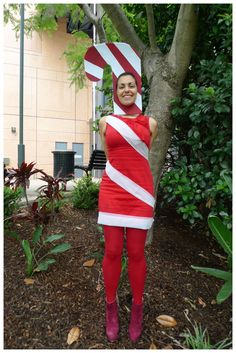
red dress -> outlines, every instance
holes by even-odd
[[[106,129],[105,138],[109,160],[107,163],[100,186],[99,199],[99,212],[98,223],[108,225],[145,229],[149,229],[153,222],[153,209],[155,202],[153,195],[154,195],[153,179],[148,160],[148,152],[150,144],[150,140],[149,117],[142,115],[132,118],[128,118],[112,114],[106,118]]]

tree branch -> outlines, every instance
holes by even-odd
[[[80,4],[79,6],[82,8],[85,14],[96,28],[98,33],[99,38],[99,42],[101,43],[106,42],[106,35],[103,26],[101,18],[95,16],[91,10],[90,6],[86,4]]]
[[[147,4],[145,5],[147,16],[148,24],[148,28],[149,40],[151,49],[156,50],[157,48],[156,41],[155,24],[154,20],[153,5],[151,4]]]
[[[185,77],[190,61],[193,47],[197,31],[198,23],[197,9],[196,5],[192,4],[181,4],[178,16],[177,21],[174,37],[172,43],[171,48],[167,56],[167,60],[169,64],[173,69],[176,74],[177,83],[178,82],[182,83]]]
[[[102,4],[102,6],[105,11],[111,20],[115,28],[121,36],[121,40],[123,40],[128,43],[134,48],[137,50],[140,56],[145,48],[144,44],[141,40],[135,31],[133,27],[126,16],[122,10],[121,6],[118,4]]]

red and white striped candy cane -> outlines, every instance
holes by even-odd
[[[94,81],[98,81],[102,79],[103,75],[103,70],[106,65],[110,65],[112,70],[113,80],[113,92],[114,114],[138,114],[142,112],[142,102],[141,91],[142,87],[141,74],[141,60],[139,56],[129,44],[123,43],[102,43],[93,46],[88,49],[85,55],[84,59],[85,71],[87,76],[89,80]],[[118,76],[124,72],[131,72],[135,77],[137,81],[138,91],[137,97],[135,102],[132,106],[127,107],[121,104],[118,99],[116,92],[116,85]]]

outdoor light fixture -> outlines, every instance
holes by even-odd
[[[16,127],[11,127],[11,131],[12,133],[16,133]]]

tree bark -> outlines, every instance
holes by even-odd
[[[151,49],[156,50],[157,46],[156,41],[155,24],[153,10],[153,5],[151,4],[147,4],[145,5],[147,16],[148,24],[148,28],[149,40]]]
[[[83,10],[85,14],[89,19],[95,26],[96,27],[100,43],[106,42],[106,34],[104,30],[101,18],[98,17],[94,15],[90,8],[90,6],[86,4],[80,4],[80,6]]]
[[[141,40],[135,31],[133,27],[126,16],[122,10],[120,5],[118,4],[102,4],[102,6],[105,11],[111,20],[114,26],[120,35],[122,40],[126,42],[136,49],[140,55],[141,55],[145,47],[144,43]]]
[[[167,56],[167,60],[171,68],[176,74],[176,80],[179,86],[181,87],[187,72],[191,57],[194,43],[197,31],[198,23],[198,14],[197,16],[198,9],[195,4],[182,4],[179,11],[174,37],[172,43],[171,48]]]

